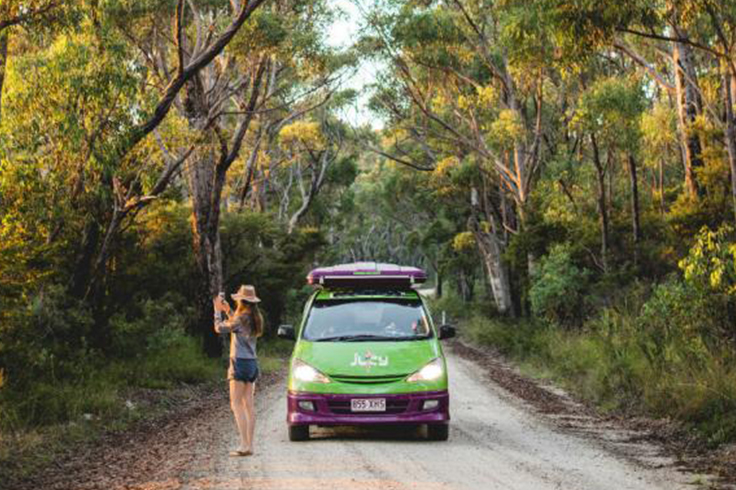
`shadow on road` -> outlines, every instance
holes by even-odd
[[[427,437],[426,428],[422,426],[417,426],[413,427],[386,425],[388,426],[368,427],[342,426],[334,427],[312,427],[310,434],[310,440],[319,441],[365,440],[368,441],[394,441],[411,443],[412,442],[427,442]]]

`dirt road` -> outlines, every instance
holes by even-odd
[[[632,460],[612,442],[588,435],[570,434],[547,416],[536,413],[508,392],[489,383],[476,363],[450,352],[452,429],[449,442],[426,442],[421,430],[398,431],[389,430],[323,429],[313,430],[313,441],[292,444],[286,437],[284,389],[283,381],[258,394],[259,415],[257,455],[247,458],[228,458],[228,451],[237,444],[230,414],[223,410],[209,441],[203,441],[202,451],[186,470],[159,484],[143,485],[137,488],[185,488],[297,490],[393,490],[426,489],[468,490],[515,489],[540,490],[549,489],[582,490],[667,489],[692,488],[694,476],[678,472],[652,448],[640,445],[635,453],[643,455],[643,461]]]

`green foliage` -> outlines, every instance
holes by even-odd
[[[625,80],[617,77],[599,80],[583,94],[575,119],[581,122],[584,128],[595,133],[601,134],[605,140],[618,147],[630,151],[637,149],[640,135],[640,119],[645,103],[644,95],[641,88],[636,80]]]
[[[116,357],[106,356],[90,347],[88,339],[94,336],[96,328],[88,311],[69,297],[61,287],[50,287],[31,302],[25,316],[14,325],[5,325],[0,353],[0,364],[9,368],[8,384],[0,393],[0,404],[3,414],[0,424],[7,428],[19,429],[28,426],[52,424],[76,419],[84,412],[108,418],[116,417],[122,410],[118,392],[127,386],[162,387],[181,382],[194,383],[212,378],[215,366],[201,354],[198,342],[184,333],[183,318],[170,298],[143,302],[141,317],[128,321],[118,314],[112,321],[114,335],[108,348]]]
[[[462,34],[455,22],[452,15],[443,9],[430,9],[413,12],[408,8],[397,20],[392,31],[392,39],[396,47],[403,46],[409,49],[422,48],[421,52],[422,60],[429,63],[440,64],[453,63],[454,57],[453,49],[462,49]]]
[[[236,38],[228,49],[244,56],[252,55],[252,53],[260,53],[272,51],[279,47],[287,38],[288,34],[288,26],[283,23],[283,16],[274,12],[263,10],[259,10],[254,13],[252,22],[250,22],[240,30]]]
[[[725,225],[715,232],[707,228],[702,229],[688,255],[679,264],[687,281],[706,291],[729,296],[736,300],[736,244],[733,226]]]
[[[243,212],[223,216],[222,229],[223,254],[231,259],[226,263],[226,289],[233,292],[242,284],[253,284],[257,286],[266,315],[270,334],[274,333],[286,308],[288,292],[292,289],[302,286],[309,267],[317,251],[324,246],[324,238],[319,230],[307,227],[302,228],[289,235],[270,215],[254,212]]]
[[[111,337],[109,350],[112,354],[125,358],[144,356],[152,352],[161,352],[181,340],[187,320],[194,316],[194,308],[190,306],[181,306],[185,303],[181,294],[172,291],[155,300],[151,299],[144,299],[136,310],[139,310],[132,320],[126,319],[126,313],[120,312],[114,315],[110,320]]]
[[[502,354],[515,358],[520,358],[532,352],[542,354],[546,346],[546,342],[540,342],[544,337],[543,333],[546,329],[539,324],[530,321],[510,322],[500,318],[489,318],[473,313],[463,323],[460,330],[463,336],[481,345],[492,346]]]
[[[729,282],[733,258],[731,254],[730,228],[725,227],[717,232],[704,229],[686,259],[680,262],[686,276],[682,279],[675,277],[655,287],[649,295],[642,287],[630,286],[627,294],[620,295],[614,305],[602,309],[579,330],[568,330],[563,323],[564,319],[536,309],[541,282],[544,278],[553,300],[562,298],[576,275],[579,284],[566,294],[570,299],[580,293],[578,287],[585,282],[585,275],[571,263],[569,251],[559,247],[554,248],[540,267],[540,274],[530,294],[535,312],[552,320],[544,323],[490,320],[477,315],[469,320],[464,330],[472,341],[492,346],[523,363],[538,374],[550,375],[577,394],[606,408],[672,418],[692,427],[710,443],[715,445],[736,440],[736,359],[734,355],[733,308]]]
[[[18,303],[15,308],[22,308],[17,314],[10,316],[0,325],[2,341],[0,341],[0,364],[6,371],[6,390],[22,390],[28,384],[40,378],[53,382],[72,377],[78,374],[78,368],[93,355],[88,344],[89,337],[93,333],[94,323],[88,309],[67,295],[65,289],[59,286],[50,286],[31,298],[24,308]]]
[[[608,46],[613,40],[618,27],[635,24],[641,24],[645,30],[654,27],[661,19],[661,13],[654,9],[651,2],[609,2],[603,3],[593,0],[558,0],[550,1],[538,0],[533,3],[545,11],[545,23],[552,32],[553,45],[558,46],[556,56],[567,64],[575,64],[587,61],[599,50]],[[525,2],[513,0],[508,3],[524,4]]]
[[[536,316],[555,322],[566,324],[581,320],[584,316],[584,293],[587,289],[586,284],[589,273],[583,269],[578,268],[573,262],[570,247],[563,245],[557,245],[552,248],[549,253],[539,264],[538,271],[532,279],[532,283],[529,293],[532,311]]]
[[[441,318],[442,312],[446,312],[447,318],[454,320],[461,320],[467,318],[471,310],[463,300],[463,299],[453,292],[448,292],[440,298],[432,300],[430,304],[433,317],[435,322],[439,322]]]

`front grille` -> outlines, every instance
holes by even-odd
[[[405,374],[382,376],[359,376],[337,375],[329,375],[334,380],[342,383],[359,384],[377,384],[392,383],[401,381],[407,377],[409,373]]]
[[[328,406],[331,412],[335,414],[363,414],[380,415],[384,414],[388,415],[393,414],[400,414],[407,411],[409,404],[409,400],[398,400],[390,398],[386,400],[386,410],[379,412],[351,412],[351,400],[334,400],[328,401]]]

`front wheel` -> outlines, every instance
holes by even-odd
[[[288,428],[289,440],[294,442],[299,441],[305,441],[309,439],[309,425],[289,425]]]
[[[428,439],[432,441],[447,441],[449,436],[449,424],[428,424],[427,429]]]

